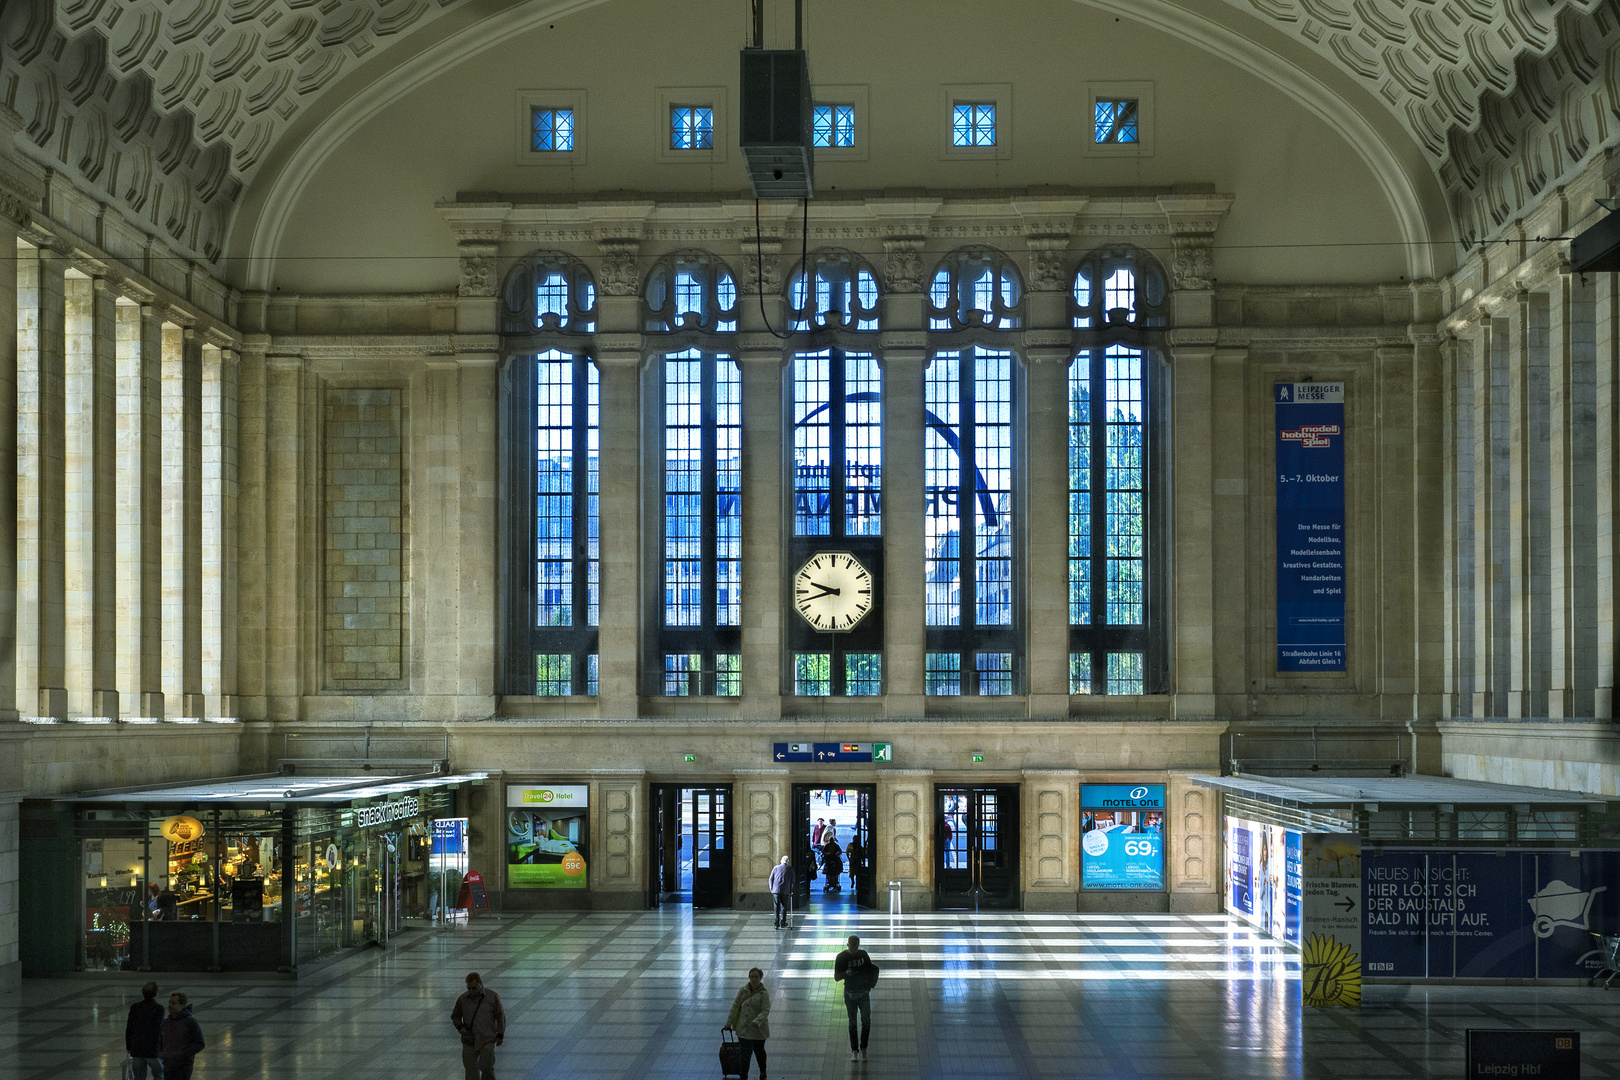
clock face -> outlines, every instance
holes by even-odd
[[[836,553],[816,553],[795,575],[793,581],[793,605],[809,625],[820,632],[842,632],[851,629],[872,609],[874,602],[873,580],[870,573],[852,554]]]

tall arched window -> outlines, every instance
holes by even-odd
[[[872,343],[860,339],[879,330],[877,277],[869,264],[851,251],[821,251],[810,255],[808,276],[802,266],[791,278],[788,295],[793,328],[812,343],[831,340],[827,347],[795,351],[791,365],[790,398],[793,509],[789,548],[790,572],[824,552],[852,554],[868,572],[875,592],[882,588],[882,373]],[[879,604],[854,626],[839,633],[820,633],[805,620],[791,613],[788,634],[794,694],[802,696],[870,696],[882,693],[883,610]]]
[[[583,263],[561,252],[538,252],[523,259],[508,274],[502,292],[503,363],[500,388],[502,494],[499,527],[504,577],[499,599],[502,634],[500,693],[516,695],[561,696],[596,694],[600,574],[599,460],[600,386],[598,369],[588,356],[595,323],[595,287]]]
[[[936,272],[930,288],[930,322],[934,347],[924,386],[925,458],[925,601],[926,645],[925,693],[936,695],[1004,695],[1024,692],[1022,570],[1018,554],[1019,422],[1022,380],[1019,361],[1002,332],[1022,326],[1022,282],[1010,258],[989,248],[968,248],[948,256]]]
[[[683,251],[659,261],[648,275],[645,297],[645,325],[650,333],[667,335],[672,349],[662,352],[650,387],[657,401],[659,418],[657,538],[661,554],[647,669],[648,692],[668,696],[735,696],[741,694],[741,371],[730,351],[729,334],[736,330],[737,292],[733,276],[723,263],[704,252]]]
[[[1158,476],[1160,469],[1159,434],[1153,407],[1161,381],[1160,338],[1166,324],[1164,274],[1147,253],[1123,246],[1095,253],[1081,262],[1071,293],[1076,352],[1069,371],[1069,556],[1070,692],[1078,694],[1140,694],[1161,691],[1164,681],[1162,558],[1158,558],[1162,531]]]

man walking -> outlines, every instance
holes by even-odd
[[[451,1019],[460,1035],[466,1080],[494,1080],[494,1048],[503,1044],[506,1018],[498,995],[483,986],[479,973],[473,972],[466,977],[467,991],[456,1000]]]
[[[859,936],[848,937],[848,947],[836,956],[833,979],[844,983],[844,999],[848,1016],[851,1053],[850,1061],[865,1061],[871,1028],[870,993],[879,976],[879,970],[865,950],[861,950]],[[856,1021],[858,1012],[861,1022],[858,1033]]]
[[[165,1014],[164,1007],[155,1000],[159,986],[150,980],[142,988],[142,1000],[130,1006],[126,1029],[126,1050],[133,1063],[133,1080],[165,1080],[161,1051],[162,1026]]]
[[[795,885],[795,875],[788,856],[783,854],[778,865],[771,870],[768,879],[768,886],[773,898],[775,926],[778,929],[788,928],[791,909],[790,905],[792,892]]]
[[[161,1022],[160,1047],[164,1080],[190,1080],[196,1054],[206,1047],[199,1024],[194,1017],[185,993],[175,992],[169,998],[168,1013]]]

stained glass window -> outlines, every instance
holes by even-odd
[[[855,146],[855,108],[853,104],[828,103],[814,105],[812,117],[812,143],[815,148],[846,148]]]
[[[956,147],[995,147],[997,140],[996,124],[997,120],[997,105],[993,102],[955,102],[952,111],[952,144]]]
[[[935,354],[925,376],[924,496],[925,500],[925,618],[930,652],[954,651],[961,693],[1013,693],[1017,680],[1013,427],[1015,360],[1010,352],[977,347]],[[1006,658],[980,664],[973,658],[977,647],[1001,644],[1004,649],[982,655]]]
[[[738,682],[733,654],[741,621],[740,371],[731,357],[689,348],[663,358],[663,513],[662,528],[663,572],[662,635],[665,652],[665,692],[683,696],[690,694],[727,694]],[[687,661],[696,656],[695,670]],[[683,683],[672,672],[688,677]]]
[[[1112,100],[1096,100],[1095,107],[1094,141],[1098,144],[1133,144],[1139,141],[1138,101],[1116,99]]]
[[[714,120],[712,107],[700,105],[672,105],[670,110],[671,118],[671,148],[677,150],[707,150],[713,148],[713,134]]]
[[[532,150],[541,152],[569,152],[575,150],[575,135],[574,112],[572,108],[533,108],[532,113],[532,125],[533,133]]]

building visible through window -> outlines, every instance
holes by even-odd
[[[671,148],[675,150],[708,150],[713,148],[714,111],[712,107],[696,105],[671,105]]]
[[[1138,101],[1125,99],[1105,100],[1098,99],[1095,103],[1095,127],[1094,140],[1096,144],[1133,144],[1139,142]]]
[[[993,147],[997,145],[997,105],[993,102],[959,102],[954,103],[952,113],[952,146],[961,148],[980,147]]]
[[[828,103],[814,105],[812,117],[812,141],[815,148],[846,148],[855,146],[855,108],[853,104]]]
[[[575,148],[575,132],[574,111],[570,108],[533,108],[532,113],[533,139],[531,148],[537,152],[572,152]]]

